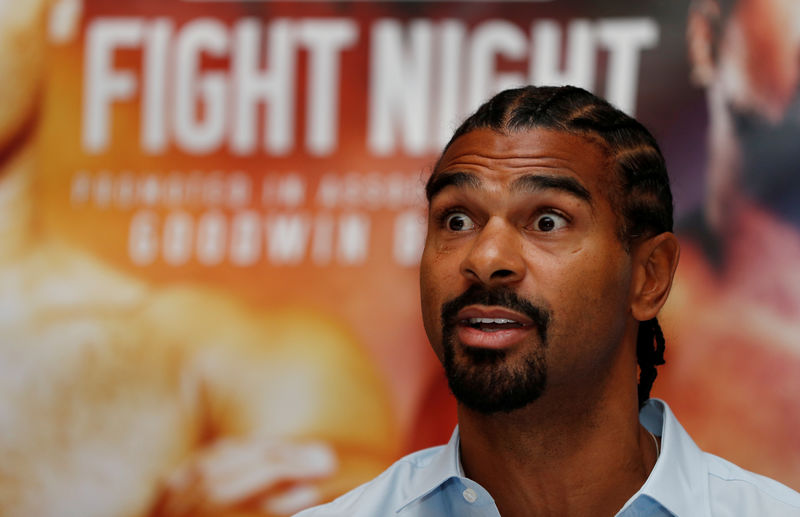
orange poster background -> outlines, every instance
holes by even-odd
[[[13,101],[0,111],[0,197],[2,250],[0,268],[0,338],[6,371],[1,385],[9,403],[0,414],[0,450],[9,459],[0,476],[14,481],[0,487],[0,512],[4,515],[56,515],[65,505],[80,515],[280,515],[329,498],[369,478],[407,451],[446,440],[454,423],[454,408],[420,323],[416,256],[424,236],[425,208],[422,189],[439,147],[433,131],[425,150],[413,153],[397,134],[393,151],[380,155],[369,142],[375,27],[388,18],[403,28],[407,52],[414,23],[432,26],[431,52],[440,51],[444,24],[455,21],[465,33],[464,54],[490,22],[502,22],[526,37],[524,54],[515,58],[498,50],[492,60],[493,80],[509,73],[531,79],[535,21],[554,21],[564,42],[553,54],[568,48],[568,30],[586,21],[598,32],[604,20],[621,19],[657,28],[657,40],[639,48],[632,108],[662,144],[674,182],[678,228],[685,249],[672,299],[662,318],[667,338],[667,365],[661,368],[653,395],[665,398],[700,446],[800,489],[800,404],[798,398],[797,282],[789,275],[800,247],[797,230],[757,204],[736,221],[764,239],[734,244],[756,258],[721,269],[709,260],[691,222],[703,204],[705,177],[715,154],[706,145],[710,124],[703,90],[691,84],[685,37],[689,3],[592,2],[182,2],[52,1],[19,7],[0,1],[0,91]],[[199,72],[226,76],[226,129],[218,144],[193,152],[176,143],[173,104],[195,90],[181,90],[165,104],[167,146],[154,154],[144,149],[141,136],[148,31],[158,19],[171,24],[167,76],[154,79],[172,92],[179,61],[174,57],[180,32],[203,18],[223,29],[228,47],[217,57],[201,52]],[[262,146],[269,111],[259,108],[255,150],[240,154],[231,149],[235,26],[247,17],[259,21],[261,50],[269,49],[267,24],[284,19],[297,48],[292,55],[292,143],[284,154]],[[308,21],[341,21],[355,30],[355,37],[336,54],[339,73],[334,147],[316,155],[307,144],[313,54],[298,28]],[[117,73],[133,78],[133,88],[109,101],[107,148],[89,150],[84,141],[90,27],[130,20],[143,29],[133,45],[112,47],[107,82]],[[598,93],[610,96],[614,51],[598,45],[590,76]],[[429,92],[430,125],[454,126],[459,121],[435,118],[443,98]],[[466,99],[469,81],[462,79],[456,92],[459,118],[473,108]],[[197,101],[194,122],[205,120],[208,107]],[[251,252],[237,264],[237,245]],[[432,93],[443,77],[433,73]]]

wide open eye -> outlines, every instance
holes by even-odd
[[[445,226],[448,230],[455,231],[464,231],[473,229],[475,225],[471,218],[462,212],[456,212],[448,215],[445,219]]]
[[[566,218],[554,213],[545,213],[537,217],[533,225],[535,230],[543,232],[551,232],[562,228],[567,225],[568,222]]]

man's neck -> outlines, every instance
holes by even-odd
[[[461,459],[466,475],[488,490],[504,517],[524,516],[614,515],[643,484],[655,464],[657,452],[651,436],[638,422],[638,408],[635,400],[609,404],[602,401],[567,403],[543,397],[524,408],[513,412],[483,415],[459,406],[459,423],[461,442]]]

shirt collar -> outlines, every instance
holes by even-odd
[[[649,496],[674,515],[697,515],[700,510],[705,516],[709,507],[709,496],[707,488],[707,470],[703,454],[680,424],[666,403],[659,399],[650,399],[640,411],[640,421],[644,427],[654,434],[661,436],[661,446],[659,458],[644,485],[626,504],[623,509],[634,503],[640,496]]]
[[[621,514],[641,497],[647,496],[656,501],[674,515],[695,515],[700,508],[709,509],[709,497],[707,489],[707,472],[702,452],[679,423],[666,402],[659,399],[649,399],[639,414],[640,423],[648,430],[661,438],[660,454],[654,467],[645,483],[620,510]],[[464,473],[460,462],[459,431],[457,425],[448,443],[424,461],[415,466],[421,470],[410,478],[407,495],[395,512],[400,511],[413,502],[431,493],[451,478],[464,478]]]
[[[399,512],[411,503],[429,494],[451,478],[459,478],[464,477],[463,469],[460,460],[460,439],[458,426],[456,426],[449,441],[423,463],[416,465],[421,471],[410,478],[407,495],[395,512]]]

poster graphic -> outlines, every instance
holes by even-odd
[[[671,174],[683,255],[672,300],[661,318],[667,337],[667,362],[655,384],[654,395],[665,398],[702,447],[800,489],[800,376],[800,284],[794,267],[800,257],[794,136],[798,134],[800,11],[778,0],[447,2],[302,2],[184,0],[121,2],[102,0],[0,0],[0,264],[0,454],[0,514],[10,516],[278,516],[327,500],[374,476],[407,451],[446,441],[455,422],[454,407],[421,325],[417,267],[425,232],[424,182],[440,150],[464,115],[501,88],[524,84],[575,84],[596,92],[645,123],[662,145]]]

